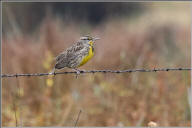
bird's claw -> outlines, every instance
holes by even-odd
[[[78,77],[79,74],[80,76],[81,71],[77,69],[74,69],[76,73],[76,80]]]
[[[78,70],[76,72],[77,75],[80,75],[81,72]]]

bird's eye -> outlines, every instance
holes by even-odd
[[[81,40],[92,40],[92,37],[82,37]]]
[[[82,37],[81,40],[87,40],[87,38],[86,37]]]

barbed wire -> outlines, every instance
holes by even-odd
[[[123,73],[127,73],[142,72],[158,72],[162,71],[160,72],[164,71],[168,72],[169,71],[191,71],[192,69],[192,68],[155,68],[153,69],[135,69],[119,70],[81,70],[80,69],[79,74],[92,73],[92,74],[97,73],[116,73],[118,74]],[[79,75],[78,74],[76,71],[72,71],[70,72],[60,72],[44,73],[39,73],[23,74],[2,74],[1,76],[2,78],[9,77],[25,77],[38,76],[42,76],[55,75],[53,76],[64,74],[75,74]]]

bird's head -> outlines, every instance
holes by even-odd
[[[81,40],[85,42],[85,43],[89,43],[89,45],[93,46],[93,43],[97,40],[101,38],[96,37],[92,37],[88,35],[84,36],[83,36],[79,39]]]

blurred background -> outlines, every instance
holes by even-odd
[[[13,73],[42,73],[51,71],[55,63],[54,58],[61,52],[70,46],[82,36],[89,34],[93,36],[98,36],[102,39],[97,41],[95,47],[95,56],[85,65],[80,68],[85,70],[102,69],[122,70],[127,69],[144,68],[148,69],[161,68],[190,67],[190,7],[189,2],[172,2],[104,3],[64,3],[18,2],[3,2],[2,23],[3,21],[2,58],[2,74]],[[81,75],[76,79],[75,75],[64,75],[36,77],[2,78],[2,126],[15,126],[17,121],[17,126],[74,126],[79,111],[82,110],[77,126],[147,126],[150,121],[154,122],[159,126],[191,126],[190,119],[190,109],[188,96],[190,84],[190,72],[182,71],[174,72],[143,73],[107,74],[89,74]],[[68,68],[61,71],[70,71]]]

